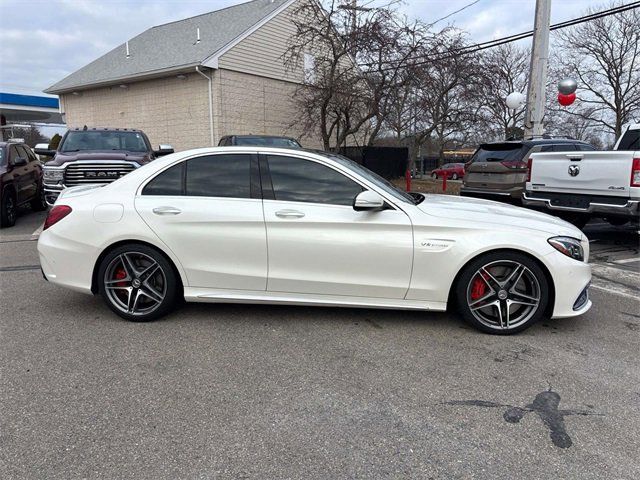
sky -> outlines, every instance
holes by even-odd
[[[150,27],[241,3],[244,0],[0,0],[0,92],[42,94],[42,90]],[[533,26],[535,0],[479,0],[474,4],[436,25],[441,28],[449,24],[467,31],[471,42],[480,42],[530,30]],[[474,0],[405,0],[399,7],[406,16],[430,23],[470,4]],[[599,10],[609,3],[605,0],[552,0],[551,24],[581,16],[589,6]]]

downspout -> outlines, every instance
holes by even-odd
[[[215,146],[214,143],[214,131],[213,110],[212,87],[212,78],[203,73],[199,68],[199,66],[195,67],[196,72],[203,76],[203,77],[207,79],[208,83],[209,110],[210,137],[211,146]]]

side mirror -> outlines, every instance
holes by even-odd
[[[161,156],[170,154],[174,153],[174,149],[171,145],[167,144],[160,144],[158,150],[155,150],[154,153],[157,156]]]
[[[16,167],[23,166],[27,165],[28,161],[29,160],[23,157],[17,157],[12,161],[12,165]]]
[[[357,211],[376,211],[384,209],[385,203],[384,199],[378,194],[372,191],[366,191],[359,193],[354,199],[353,208]]]
[[[51,157],[55,156],[56,150],[50,150],[48,144],[44,143],[40,144],[37,144],[34,149],[35,153],[38,155]]]

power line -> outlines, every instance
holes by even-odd
[[[481,0],[476,0],[451,13],[443,17],[438,19],[433,22],[427,25],[432,26],[452,16],[465,10],[478,3]]]
[[[421,61],[411,64],[415,66],[423,65],[430,62],[443,60],[460,55],[465,55],[513,42],[533,36],[533,31],[528,31],[497,39],[463,47],[438,57],[425,58],[424,56],[405,59],[405,60],[422,59]],[[550,26],[551,31],[573,26],[593,20],[617,14],[640,7],[640,1],[635,1],[628,4],[616,7],[555,24]],[[392,66],[378,69],[382,71],[391,70],[397,67]],[[373,66],[373,63],[365,63],[364,66]],[[393,64],[393,60],[385,63]]]

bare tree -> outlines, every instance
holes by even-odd
[[[307,133],[319,132],[325,149],[343,146],[350,137],[371,143],[382,130],[388,110],[387,105],[392,91],[403,86],[408,80],[406,73],[407,65],[415,60],[415,55],[422,41],[418,28],[398,15],[390,5],[367,8],[357,8],[348,1],[328,0],[321,4],[315,1],[301,2],[293,15],[296,32],[285,55],[285,61],[290,70],[311,67],[312,72],[307,71],[306,82],[297,89],[295,100],[299,107],[299,115],[293,122],[302,125]]]
[[[487,129],[500,139],[508,138],[524,121],[525,108],[509,109],[506,104],[506,97],[511,93],[516,92],[525,93],[527,87],[530,56],[530,50],[511,44],[505,44],[485,51],[480,57],[479,77],[476,100],[479,105],[479,113]]]
[[[615,15],[599,18],[565,29],[559,30],[557,34],[558,46],[557,62],[563,74],[576,79],[579,84],[577,106],[566,110],[567,114],[584,118],[618,137],[624,124],[633,120],[634,116],[640,114],[640,10],[632,9]],[[611,6],[620,5],[620,2],[613,2]],[[586,13],[596,13],[592,9]]]

